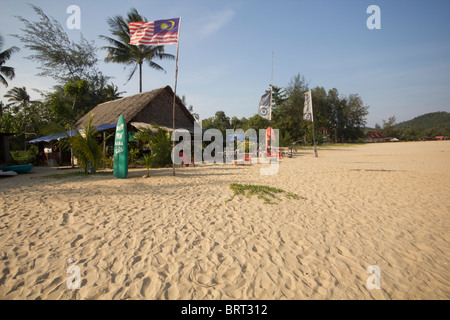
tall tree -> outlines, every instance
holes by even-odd
[[[315,133],[318,142],[320,143],[324,141],[324,137],[321,132],[321,128],[326,128],[328,132],[328,130],[331,126],[331,113],[332,113],[330,104],[328,103],[328,99],[326,91],[323,87],[316,87],[310,91],[312,91],[312,98],[314,111],[314,120],[315,124],[314,127],[316,132]]]
[[[287,99],[285,90],[283,88],[275,86],[272,86],[272,107],[275,108],[276,108],[282,105]]]
[[[12,54],[18,52],[20,49],[14,46],[4,51],[0,52],[0,83],[4,85],[6,87],[8,87],[8,83],[7,83],[6,79],[12,80],[15,76],[15,72],[14,68],[3,65],[11,58]],[[4,44],[4,40],[2,35],[0,33],[0,50],[1,50]]]
[[[71,82],[67,83],[64,87],[64,93],[69,96],[73,97],[73,102],[72,109],[75,109],[76,102],[78,97],[87,94],[89,89],[89,83],[84,79],[75,82]]]
[[[142,67],[144,62],[146,62],[150,68],[161,71],[165,71],[162,67],[153,61],[155,59],[169,59],[173,60],[175,57],[170,54],[164,53],[164,46],[160,46],[130,45],[130,37],[129,26],[130,22],[137,22],[142,21],[147,22],[146,18],[140,15],[136,9],[133,7],[126,17],[118,16],[108,18],[107,22],[113,37],[110,37],[102,35],[100,37],[108,42],[110,46],[102,47],[108,51],[105,61],[123,64],[133,67],[129,75],[128,81],[131,80],[137,69],[139,69],[139,89],[142,93]]]
[[[332,134],[334,137],[334,142],[337,143],[338,139],[338,134],[340,134],[343,126],[343,119],[344,117],[343,112],[344,104],[344,100],[340,98],[339,94],[338,89],[334,88],[329,90],[327,96],[328,104],[330,108],[330,127]]]
[[[383,126],[381,131],[385,137],[395,137],[398,133],[394,126],[395,126],[396,121],[396,117],[394,116],[390,116],[392,117],[389,117],[388,121],[383,120]]]
[[[340,131],[339,135],[342,141],[355,141],[363,137],[363,128],[366,123],[366,117],[368,113],[368,106],[365,106],[361,98],[358,94],[350,94],[349,96],[341,99],[341,108],[339,127]]]
[[[73,97],[72,111],[74,111],[77,100],[77,97],[87,94],[87,93],[89,89],[89,83],[85,80],[84,79],[76,82],[70,82],[65,85],[64,89],[64,93],[69,96]],[[74,166],[74,159],[73,150],[71,147],[71,162],[73,168]],[[73,123],[69,123],[70,136],[71,134],[72,136]]]
[[[24,43],[25,48],[29,49],[34,53],[27,58],[39,63],[38,69],[42,71],[37,75],[51,77],[59,83],[64,84],[71,81],[77,81],[81,79],[87,79],[91,82],[100,83],[105,81],[105,77],[97,68],[98,59],[96,55],[96,48],[93,42],[87,41],[82,35],[78,42],[71,41],[60,23],[55,19],[46,15],[40,7],[30,5],[38,17],[38,21],[34,22],[21,17],[17,17],[25,26],[21,31],[23,33],[13,35]]]
[[[39,103],[36,101],[32,101],[25,87],[15,87],[8,91],[3,97],[8,98],[8,102],[7,107],[11,108],[12,114],[15,118],[16,128],[20,127],[24,133],[24,148],[26,151],[26,139],[27,135],[32,134],[36,134],[36,132],[27,132],[27,129],[31,129],[29,125],[33,122],[33,118],[35,118],[37,110],[31,106],[34,106]],[[18,125],[16,124],[21,122],[22,123]]]
[[[273,122],[273,126],[289,133],[291,140],[296,141],[302,139],[307,131],[307,127],[303,120],[302,113],[303,115],[304,94],[308,89],[308,85],[305,79],[300,73],[292,77],[285,90],[286,94],[286,98],[283,99],[281,105],[273,111],[272,115]]]

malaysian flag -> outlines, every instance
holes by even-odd
[[[172,19],[160,20],[149,22],[130,22],[129,26],[130,32],[130,44],[137,45],[149,45],[172,44],[177,44],[178,40],[180,23],[181,18],[176,18]]]

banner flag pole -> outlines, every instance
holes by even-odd
[[[269,115],[269,126],[271,129],[272,116],[272,101],[273,89],[273,85],[274,61],[274,53],[272,50],[272,70],[271,77],[270,92],[270,96]],[[272,138],[271,136],[272,130],[270,130],[269,133],[269,146],[271,157],[272,155]]]
[[[314,149],[315,157],[318,157],[317,146],[316,147],[315,134],[314,125],[314,121],[312,121],[312,125],[313,137]]]
[[[175,116],[176,100],[177,84],[178,68],[178,64],[179,44],[179,36],[181,25],[181,17],[180,17],[178,29],[177,46],[176,56],[175,75],[174,95],[173,104],[173,133],[171,134],[174,134],[176,129],[175,126]],[[175,176],[175,163],[173,160],[173,176]],[[172,140],[172,151],[175,147],[175,140]]]
[[[129,22],[130,41],[129,43],[133,45],[155,45],[173,44],[177,44],[176,56],[174,93],[173,106],[173,131],[172,136],[173,138],[176,129],[175,120],[175,116],[177,84],[178,68],[179,44],[179,37],[181,25],[181,17],[177,18],[160,20],[149,22],[139,21],[137,22]],[[175,177],[175,162],[172,158],[173,166],[173,174]],[[175,147],[175,141],[173,139],[172,148],[172,152]]]

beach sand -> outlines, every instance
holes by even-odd
[[[146,169],[131,169],[129,179],[121,180],[105,175],[59,179],[46,178],[49,174],[69,172],[50,168],[34,168],[30,174],[0,179],[0,299],[392,299],[450,299],[450,141],[433,142],[389,143],[319,149],[319,157],[315,158],[312,150],[302,150],[293,158],[282,158],[277,175],[260,175],[260,169],[268,165],[257,164],[241,166],[220,165],[177,168],[177,175],[173,178],[171,169],[151,170],[149,179],[141,178]],[[255,196],[250,198],[239,196],[228,202],[232,196],[231,183],[267,185],[298,194],[306,199],[289,199],[282,196],[276,204],[266,204]],[[375,276],[366,272],[371,265],[379,266],[380,289],[369,288]],[[80,289],[73,289],[78,269]],[[72,274],[67,273],[69,267],[75,268]],[[67,259],[77,259],[70,264]]]

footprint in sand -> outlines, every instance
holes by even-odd
[[[71,247],[75,247],[77,243],[77,241],[81,240],[82,238],[83,240],[83,236],[82,235],[78,235],[76,239],[71,243]]]

